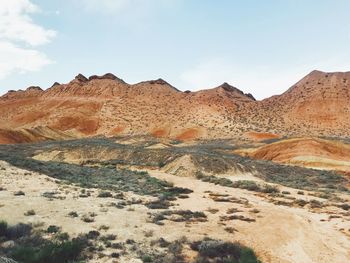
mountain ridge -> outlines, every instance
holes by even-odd
[[[258,101],[251,94],[247,94],[233,86],[224,83],[214,88],[192,92],[181,92],[163,79],[144,81],[134,84],[130,84],[110,73],[100,76],[94,75],[89,77],[79,74],[71,81],[66,84],[56,83],[51,87],[43,91],[40,87],[32,86],[24,90],[8,92],[0,98],[0,129],[9,130],[32,129],[39,127],[45,127],[65,133],[74,134],[78,137],[101,135],[108,136],[138,134],[151,134],[155,136],[183,139],[203,139],[241,137],[247,133],[265,133],[280,136],[290,135],[297,136],[301,135],[330,136],[350,135],[350,72],[329,73],[318,71],[312,71],[282,94]]]

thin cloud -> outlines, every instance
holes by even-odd
[[[40,69],[51,62],[46,55],[35,49],[30,47],[34,47],[46,44],[52,41],[56,34],[54,30],[47,29],[37,24],[32,19],[30,16],[41,11],[39,7],[28,0],[0,0],[0,78],[3,78],[14,72],[19,72],[36,71]]]
[[[138,15],[150,12],[156,8],[163,7],[172,6],[183,1],[184,0],[76,0],[76,2],[80,4],[84,9],[90,12],[97,12],[107,14],[117,14],[117,13],[122,15],[134,17]],[[132,13],[125,14],[124,11],[132,9]]]
[[[95,11],[108,13],[112,12],[116,12],[120,11],[128,6],[134,4],[131,2],[136,2],[133,0],[82,0],[80,1],[88,11]]]

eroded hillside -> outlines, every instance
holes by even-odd
[[[31,130],[41,127],[56,133],[62,138],[66,136],[78,138],[99,135],[111,136],[122,135],[148,134],[158,137],[163,137],[183,140],[225,138],[238,138],[246,134],[272,134],[277,137],[286,136],[348,136],[350,130],[349,73],[326,73],[315,70],[293,86],[285,93],[257,102],[251,94],[247,94],[226,83],[216,88],[194,92],[181,92],[162,79],[141,82],[136,84],[129,84],[110,73],[102,76],[92,76],[87,78],[80,74],[68,84],[55,83],[51,88],[44,90],[38,87],[30,87],[23,91],[11,91],[0,98],[0,130],[1,128],[0,142],[28,142],[28,137],[22,130],[33,134],[32,141],[55,139],[55,136],[43,134],[37,135]]]

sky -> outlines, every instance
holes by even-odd
[[[24,89],[32,84],[47,89],[55,82],[66,83],[73,79],[79,72],[87,76],[111,72],[131,84],[146,80],[162,78],[181,90],[196,90],[212,88],[226,82],[259,99],[282,93],[304,76],[314,69],[325,71],[350,71],[350,0],[133,0],[0,0],[0,95],[9,90]]]

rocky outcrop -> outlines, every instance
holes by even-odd
[[[135,85],[158,85],[171,88],[173,91],[182,92],[170,84],[166,81],[160,78],[159,79],[153,80],[144,81],[137,84]]]
[[[32,91],[30,90],[37,91],[43,91],[43,89],[42,89],[38,86],[31,86],[27,88],[26,91]]]
[[[123,83],[125,83],[125,81],[119,78],[113,74],[111,73],[107,73],[101,76],[95,75],[93,75],[89,77],[89,81],[98,79],[101,80],[113,80]]]
[[[54,84],[50,87],[52,88],[56,86],[62,85],[58,82],[54,82]]]
[[[78,74],[75,78],[75,80],[82,82],[87,82],[88,81],[88,77],[87,79],[84,75],[81,74]]]
[[[221,89],[229,93],[234,93],[242,96],[250,100],[255,101],[255,98],[249,93],[247,94],[242,91],[239,89],[225,82],[226,83],[224,83],[217,87],[217,89]]]

